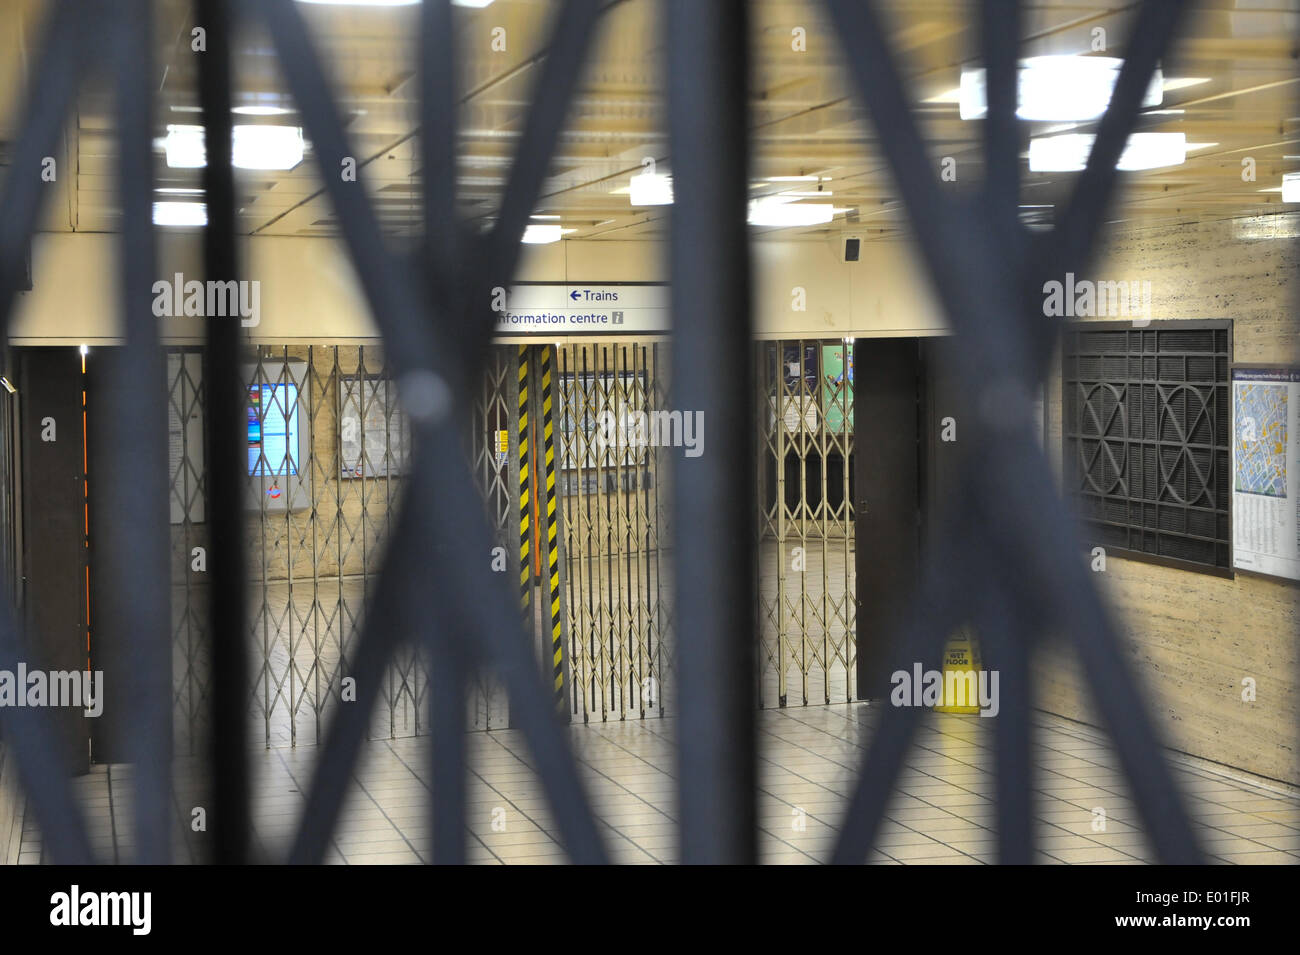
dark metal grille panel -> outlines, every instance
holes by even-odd
[[[1106,322],[1072,326],[1065,336],[1062,351],[1063,429],[1066,475],[1092,540],[1105,547],[1223,569],[1230,567],[1230,453],[1229,368],[1231,361],[1231,322],[1161,322],[1142,327],[1117,327]]]

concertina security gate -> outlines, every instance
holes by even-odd
[[[520,243],[602,11],[601,0],[567,0],[560,6],[496,221],[487,234],[475,235],[455,216],[455,61],[449,0],[423,3],[419,38],[424,241],[414,258],[388,251],[363,187],[332,174],[351,151],[324,72],[293,0],[196,3],[208,36],[199,79],[207,146],[205,268],[209,280],[237,279],[230,117],[232,22],[243,17],[264,22],[302,116],[405,407],[411,447],[400,492],[383,485],[387,526],[382,563],[352,646],[358,703],[328,720],[290,860],[320,861],[334,826],[352,767],[378,701],[410,672],[398,651],[406,642],[429,654],[433,861],[464,862],[467,693],[481,670],[496,673],[509,696],[564,843],[575,862],[608,860],[546,681],[542,680],[502,579],[461,552],[490,552],[496,536],[470,472],[437,453],[458,445],[491,351],[490,288],[510,283]],[[966,427],[983,457],[961,467],[961,490],[924,570],[911,617],[891,649],[895,660],[936,661],[943,638],[968,613],[989,642],[986,659],[1003,673],[1004,702],[995,740],[999,860],[1020,863],[1033,859],[1028,662],[1034,635],[1050,628],[1071,636],[1157,855],[1166,863],[1201,860],[1188,818],[1103,604],[1074,554],[1076,535],[1027,420],[976,417]],[[1041,381],[1058,329],[1043,319],[1030,294],[1046,276],[1085,268],[1118,177],[1115,168],[1151,76],[1189,3],[1143,0],[1134,16],[1130,49],[1089,158],[1053,234],[1032,243],[1018,218],[1020,130],[1014,112],[1021,6],[1013,0],[982,0],[978,14],[987,74],[986,179],[974,196],[957,200],[940,192],[875,2],[825,0],[851,75],[913,224],[931,280],[960,344],[958,375],[973,396],[1031,392]],[[670,486],[676,683],[682,860],[688,862],[753,862],[756,858],[756,687],[735,675],[754,672],[753,622],[734,608],[755,606],[754,445],[750,427],[715,428],[709,455],[675,461]],[[667,0],[665,58],[675,197],[669,248],[674,320],[671,403],[722,423],[752,422],[756,396],[752,370],[712,374],[751,339],[746,213],[748,22],[744,0]],[[105,61],[118,99],[119,191],[123,210],[121,300],[125,344],[114,392],[137,400],[142,382],[164,383],[167,363],[148,304],[155,268],[152,228],[152,26],[149,0],[105,4],[60,0],[48,19],[0,204],[0,312],[6,331],[45,190],[31,187],[92,62]],[[209,634],[243,633],[247,625],[246,392],[236,328],[211,321],[203,364],[210,569],[205,611]],[[127,711],[138,862],[168,862],[174,625],[166,587],[117,602],[103,626],[121,628],[139,684]],[[125,529],[103,543],[109,555],[108,592],[125,595],[134,576],[169,579],[166,406],[106,408],[112,431],[98,462],[105,479]],[[209,711],[215,862],[246,862],[249,848],[248,665],[246,640],[210,640],[210,659],[183,711]],[[41,710],[5,707],[0,714],[52,861],[92,862],[85,826]],[[919,718],[916,708],[886,708],[866,754],[832,861],[866,859]],[[262,687],[263,696],[330,678],[318,670],[295,675],[296,645],[285,644],[286,672]],[[16,666],[22,647],[8,605],[0,619],[0,667]],[[341,379],[355,365],[332,360],[319,380]],[[287,598],[271,611],[299,615],[303,608]],[[627,708],[615,687],[600,706]],[[284,556],[300,544],[288,520]]]

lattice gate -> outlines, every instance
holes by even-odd
[[[343,698],[366,600],[379,569],[408,462],[409,431],[382,350],[371,346],[258,346],[243,366],[243,386],[248,395],[248,486],[244,519],[251,590],[246,636],[254,668],[250,699],[251,736],[269,746],[316,743],[333,707]],[[202,745],[209,680],[206,616],[208,539],[201,351],[177,348],[167,352],[172,539],[174,728],[179,752],[194,753]],[[467,451],[500,543],[506,542],[510,496],[508,468],[495,446],[496,435],[509,427],[506,349],[495,349],[465,427]],[[411,645],[393,661],[382,684],[382,704],[371,723],[370,736],[390,738],[428,733],[429,676],[425,659]],[[484,674],[470,698],[469,725],[479,728],[505,727],[509,716],[503,692]]]
[[[672,661],[670,583],[660,571],[669,558],[667,456],[678,450],[649,440],[655,417],[667,409],[667,364],[662,343],[573,344],[558,349],[557,477],[563,518],[571,680],[570,702],[573,718],[584,721],[664,716],[671,694]]]
[[[761,342],[756,349],[758,368],[758,500],[759,516],[758,579],[759,705],[786,705],[790,700],[791,681],[801,704],[853,700],[856,682],[854,561],[852,348],[846,340]]]

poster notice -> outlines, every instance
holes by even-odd
[[[1300,580],[1300,495],[1296,486],[1300,468],[1300,367],[1233,367],[1232,372],[1232,507],[1234,568]]]

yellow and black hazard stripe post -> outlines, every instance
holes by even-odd
[[[552,374],[553,361],[550,346],[523,346],[519,348],[517,432],[518,436],[520,579],[521,606],[531,633],[546,620],[536,620],[542,608],[533,611],[531,595],[535,580],[543,581],[549,589],[550,633],[539,642],[546,662],[544,669],[551,681],[556,712],[566,714],[565,671],[559,526],[553,429]],[[539,418],[541,422],[540,431],[530,425]],[[530,359],[534,355],[537,361],[530,368]]]
[[[518,441],[519,519],[521,604],[526,617],[529,609],[533,575],[531,553],[531,512],[530,481],[531,473],[529,450],[530,441],[529,428],[528,355],[529,346],[522,344],[519,348],[518,393]]]
[[[552,404],[552,363],[550,346],[541,346],[540,351],[545,493],[546,533],[546,563],[548,574],[551,616],[551,655],[554,701],[557,712],[563,713],[565,709],[562,624],[558,537],[557,533],[556,482],[553,437]]]

